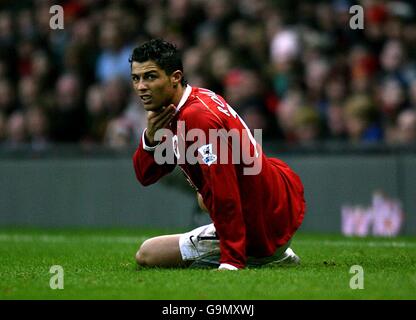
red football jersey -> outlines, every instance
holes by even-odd
[[[180,166],[190,182],[201,195],[216,229],[220,242],[221,257],[220,262],[230,264],[238,268],[244,268],[247,256],[264,257],[273,255],[277,248],[285,244],[300,226],[305,214],[304,190],[300,178],[282,160],[266,157],[243,121],[222,97],[206,89],[193,87],[188,85],[178,106],[176,115],[170,125],[171,135],[165,135],[161,145],[151,148],[146,146],[143,134],[140,144],[133,156],[133,161],[137,179],[144,185],[155,183],[163,176],[172,171],[176,165]],[[170,160],[163,164],[155,157],[164,142],[165,154],[174,154],[174,161]]]

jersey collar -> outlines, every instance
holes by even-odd
[[[176,113],[180,112],[179,111],[186,102],[190,95],[192,90],[192,87],[189,85],[187,85],[179,103],[177,107],[176,108]]]

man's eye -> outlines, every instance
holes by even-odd
[[[154,75],[148,75],[147,74],[146,79],[150,79],[151,80],[156,78],[156,76]]]

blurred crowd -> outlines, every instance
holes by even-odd
[[[175,43],[183,54],[185,76],[190,85],[208,88],[222,95],[235,108],[251,129],[263,129],[263,139],[302,145],[329,140],[357,143],[381,142],[393,145],[416,143],[416,6],[414,1],[376,0],[349,1],[345,0],[312,1],[274,0],[121,0],[114,1],[86,0],[51,1],[45,0],[23,1],[1,1],[0,6],[0,145],[11,147],[29,146],[38,150],[60,143],[75,143],[85,145],[105,145],[118,148],[137,144],[146,121],[143,109],[131,86],[129,57],[134,47],[151,38],[158,37]],[[349,8],[356,3],[364,7],[364,29],[351,29]],[[64,29],[50,29],[50,6],[60,4],[64,11]]]

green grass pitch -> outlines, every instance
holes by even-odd
[[[128,299],[165,300],[246,299],[253,300],[302,299],[416,299],[416,237],[384,238],[348,238],[338,235],[306,234],[299,232],[292,241],[292,247],[302,260],[301,266],[293,268],[249,269],[233,272],[220,272],[209,270],[165,269],[140,269],[135,265],[134,256],[140,243],[148,237],[161,234],[167,231],[122,229],[100,230],[68,230],[0,229],[0,299]],[[55,275],[49,272],[52,265],[61,265],[64,271],[63,289],[50,289],[50,279]],[[356,264],[363,268],[363,289],[350,289],[350,283],[359,283],[351,278],[358,274],[350,273],[350,268]]]

